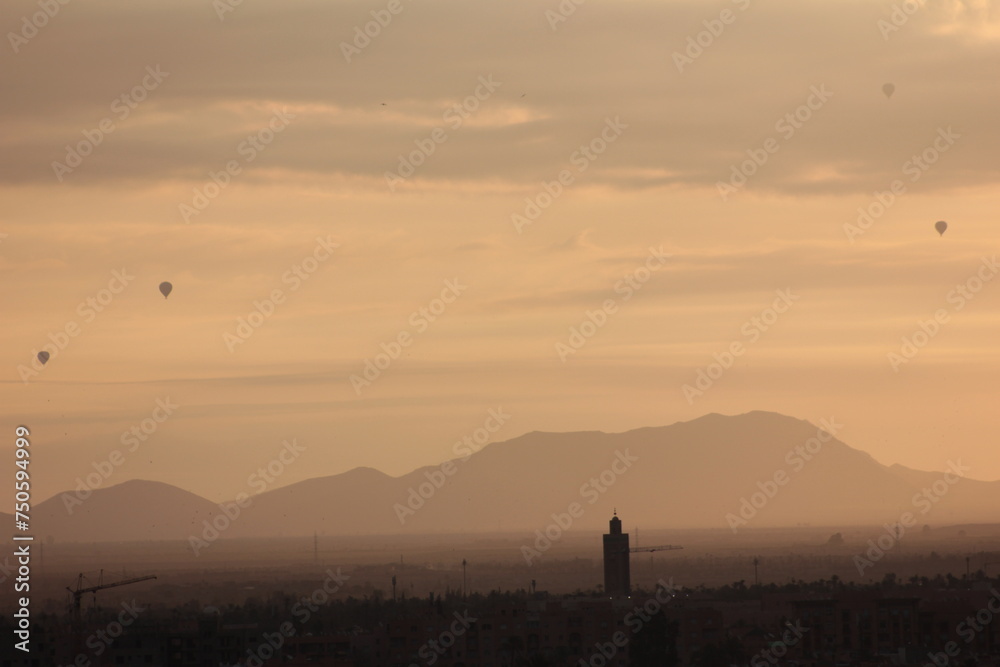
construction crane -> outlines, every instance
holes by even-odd
[[[629,553],[646,552],[652,552],[666,550],[678,550],[684,548],[680,546],[670,545],[664,545],[662,546],[632,547],[627,550]]]
[[[622,553],[627,553],[652,552],[683,549],[683,547],[674,545],[662,545],[656,546],[631,547],[623,550]],[[653,572],[653,556],[652,553],[650,555],[650,571]]]
[[[83,588],[84,576],[81,572],[78,577],[77,586],[76,591],[67,586],[67,590],[71,592],[73,596],[73,602],[72,611],[74,624],[80,622],[81,600],[84,595],[88,593],[94,593],[96,598],[96,592],[100,590],[136,583],[147,580],[156,579],[156,575],[150,575],[122,580],[105,584],[103,581],[103,571],[102,569],[97,585]]]

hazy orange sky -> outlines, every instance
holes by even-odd
[[[512,415],[492,437],[500,441],[530,431],[621,430],[757,409],[844,423],[839,438],[884,462],[937,471],[959,456],[978,479],[1000,479],[996,442],[1000,282],[996,280],[1000,113],[1000,3],[983,0],[910,2],[843,2],[563,1],[472,1],[370,2],[157,0],[125,5],[98,0],[46,4],[12,0],[4,17],[2,212],[0,223],[2,412],[12,450],[14,425],[32,428],[34,502],[71,487],[118,449],[123,459],[103,485],[135,478],[165,481],[217,501],[232,497],[293,438],[306,449],[273,485],[370,466],[395,475],[454,456],[452,443],[483,425],[493,407]],[[742,345],[732,367],[690,402],[682,389],[735,343]],[[167,398],[179,407],[131,452],[120,439]],[[409,343],[368,387],[350,379],[399,336]],[[894,365],[888,356],[937,315],[941,323],[914,357]],[[272,315],[240,343],[237,322],[278,292]],[[571,331],[610,302],[606,322],[571,354]],[[33,358],[68,326],[78,333],[41,368]],[[718,186],[755,155],[747,182],[723,194]],[[858,207],[878,213],[897,182],[893,202],[857,234]],[[162,280],[174,285],[166,301],[157,290]],[[526,199],[546,205],[536,217]]]

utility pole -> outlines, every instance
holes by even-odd
[[[463,558],[462,564],[463,570],[463,579],[462,596],[465,600],[467,593],[467,583],[466,572],[467,560]]]
[[[759,560],[758,557],[754,557],[753,561],[755,576],[754,580],[755,586],[759,586],[758,569]]]

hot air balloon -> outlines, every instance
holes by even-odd
[[[887,98],[891,98],[895,88],[894,84],[890,83],[885,83],[882,88],[883,91]]]
[[[37,356],[38,360],[44,365],[49,360],[50,356],[49,352],[45,351],[40,351]]]
[[[159,286],[159,290],[166,300],[167,296],[168,297],[172,290],[172,284],[169,282],[162,282]]]
[[[946,231],[948,225],[945,221],[939,221],[935,224],[935,228],[938,232],[940,236]]]

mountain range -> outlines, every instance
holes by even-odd
[[[469,456],[392,477],[371,468],[357,468],[340,474],[309,479],[220,505],[166,483],[135,480],[96,490],[80,502],[72,492],[54,496],[32,508],[32,529],[37,538],[84,542],[188,539],[193,535],[210,538],[212,520],[224,538],[364,534],[394,534],[522,531],[530,535],[555,523],[566,529],[604,532],[615,508],[629,528],[715,528],[737,532],[758,527],[872,525],[913,519],[913,526],[996,521],[1000,498],[1000,482],[969,479],[957,460],[948,472],[917,471],[898,465],[886,466],[835,437],[841,426],[831,419],[816,424],[769,412],[757,411],[735,416],[710,414],[691,421],[618,433],[588,432],[556,433],[535,432],[488,445]]]

